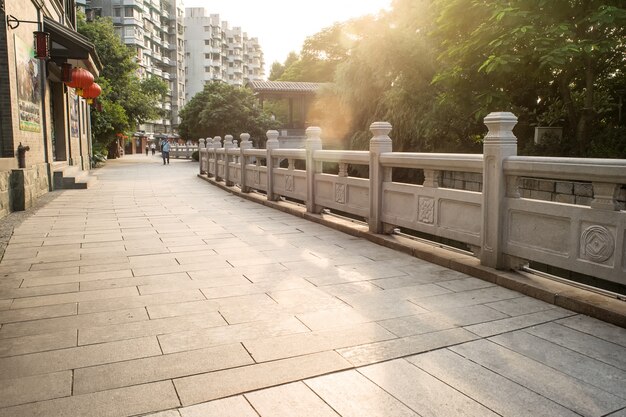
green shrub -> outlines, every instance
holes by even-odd
[[[199,150],[198,152],[197,150],[192,153],[192,157],[191,155],[193,161],[199,161]]]

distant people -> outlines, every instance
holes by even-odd
[[[164,166],[166,163],[169,164],[169,157],[171,146],[168,138],[162,145],[162,150],[161,150],[163,161]]]
[[[145,147],[145,153],[147,157],[148,155],[149,150],[149,146],[147,143]]]
[[[272,112],[270,116],[270,117],[272,121],[276,120],[276,117],[274,113]]]
[[[152,143],[150,146],[150,148],[153,156],[154,155],[155,155],[156,150],[156,146],[155,143]]]

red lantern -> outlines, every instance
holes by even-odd
[[[82,94],[83,98],[87,99],[87,104],[92,104],[93,100],[99,96],[101,94],[102,90],[100,86],[96,83],[95,82],[91,84],[91,85],[84,89]]]
[[[36,58],[44,60],[49,59],[50,55],[50,33],[41,31],[32,32],[34,36],[35,56]]]
[[[72,71],[72,81],[65,84],[69,87],[75,88],[78,95],[81,96],[83,95],[83,90],[93,84],[94,78],[92,74],[88,71],[82,68],[74,68]]]

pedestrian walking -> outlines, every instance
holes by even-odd
[[[150,146],[152,154],[153,155],[155,155],[156,147],[155,143],[152,143]]]
[[[165,141],[164,141],[162,145],[162,150],[161,150],[163,161],[164,166],[166,163],[169,164],[169,157],[171,145],[170,146],[169,139]]]
[[[145,153],[147,157],[148,155],[149,150],[149,146],[147,143],[145,147]]]

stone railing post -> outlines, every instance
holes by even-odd
[[[240,136],[240,154],[241,176],[241,191],[245,193],[250,193],[250,187],[246,184],[248,183],[247,178],[246,168],[247,162],[247,158],[244,153],[246,149],[252,149],[252,142],[249,140],[251,136],[247,133],[242,133]]]
[[[306,169],[307,191],[306,206],[307,212],[314,213],[318,213],[320,212],[319,208],[315,205],[315,179],[316,173],[322,172],[322,162],[314,162],[314,151],[322,149],[321,128],[314,126],[306,128],[306,136],[307,138],[305,143],[306,155]]]
[[[278,140],[279,132],[275,130],[270,130],[266,132],[267,137],[266,148],[267,155],[266,159],[267,175],[267,199],[271,201],[275,201],[280,197],[273,193],[274,187],[273,185],[274,181],[273,169],[274,165],[274,159],[272,155],[272,150],[279,148],[279,142]]]
[[[219,174],[219,157],[217,152],[217,148],[218,149],[222,147],[221,139],[222,140],[220,136],[215,136],[213,139],[213,145],[215,157],[215,180],[221,182],[222,178]]]
[[[370,130],[373,134],[370,144],[370,160],[369,167],[370,187],[369,198],[370,202],[368,223],[370,232],[377,233],[383,233],[384,229],[382,219],[382,193],[383,183],[391,180],[391,170],[383,168],[380,163],[380,154],[388,152],[392,152],[392,141],[389,135],[392,129],[392,125],[387,122],[375,122],[370,125]]]
[[[508,267],[503,251],[504,243],[504,229],[506,223],[504,205],[507,189],[507,182],[503,167],[503,162],[507,157],[517,155],[517,140],[512,130],[517,123],[517,117],[509,112],[492,112],[483,120],[489,131],[484,139],[483,154],[483,193],[481,241],[481,264],[490,267],[502,269]]]
[[[202,152],[205,148],[205,139],[201,138],[200,137],[198,144],[198,148],[199,168],[199,173],[202,174],[208,171],[208,156],[207,159],[207,168],[205,171],[203,168],[203,152]]]
[[[206,140],[206,144],[208,159],[208,171],[207,173],[208,177],[215,176],[215,158],[214,151],[213,138],[207,138]]]
[[[228,154],[228,150],[234,148],[233,139],[233,135],[225,135],[224,138],[224,179],[226,187],[235,185],[229,177],[229,167],[230,157]]]

